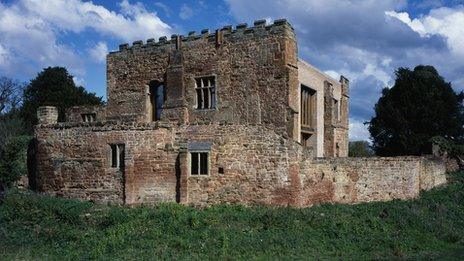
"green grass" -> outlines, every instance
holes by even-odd
[[[418,200],[352,205],[325,205],[303,209],[231,206],[224,205],[201,209],[172,204],[163,204],[153,207],[138,207],[134,208],[111,206],[47,197],[28,192],[13,191],[9,193],[0,208],[0,260],[18,259],[35,260],[40,259],[59,260],[104,259],[255,259],[373,259],[464,259],[464,172],[451,175],[449,185],[426,192]]]

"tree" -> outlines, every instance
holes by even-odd
[[[349,157],[369,157],[374,155],[374,154],[368,142],[366,141],[350,141],[349,144]]]
[[[24,99],[21,111],[21,115],[26,125],[26,128],[30,131],[37,122],[36,111],[39,106],[54,106],[58,108],[59,115],[58,120],[63,122],[65,118],[65,112],[68,108],[79,105],[102,105],[102,98],[97,96],[93,93],[89,93],[81,86],[76,86],[73,80],[73,76],[69,74],[66,68],[62,67],[48,67],[38,74],[36,78],[29,83],[24,92]]]
[[[1,116],[16,110],[21,102],[21,94],[23,90],[24,85],[12,79],[5,77],[0,77],[0,116]]]
[[[5,149],[6,144],[9,139],[15,136],[24,134],[24,125],[22,121],[19,117],[19,107],[21,103],[21,96],[24,89],[24,85],[18,81],[5,77],[0,77],[0,158],[2,158],[3,153]]]
[[[372,138],[374,150],[378,156],[412,155],[419,155],[430,152],[429,144],[432,137],[439,136],[458,141],[463,141],[464,111],[463,103],[464,93],[454,93],[450,83],[445,81],[438,73],[434,67],[420,65],[411,70],[407,68],[399,68],[396,72],[396,79],[393,87],[383,89],[382,94],[375,106],[375,116],[370,120],[368,128]]]

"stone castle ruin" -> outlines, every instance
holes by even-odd
[[[434,158],[422,157],[368,158],[348,158],[348,120],[349,80],[342,76],[338,82],[297,57],[297,44],[293,27],[285,20],[277,20],[267,26],[266,20],[257,20],[251,28],[244,24],[224,27],[212,33],[207,30],[182,36],[161,37],[158,42],[153,39],[120,45],[118,50],[107,55],[107,105],[100,107],[75,107],[68,110],[65,122],[57,122],[57,110],[53,107],[41,107],[38,111],[39,124],[35,128],[34,167],[29,175],[35,188],[43,193],[69,198],[126,204],[174,202],[201,206],[222,203],[234,203],[304,207],[324,202],[352,203],[369,201],[414,198],[423,189],[428,189],[446,182],[443,162]]]

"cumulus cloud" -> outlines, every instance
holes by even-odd
[[[106,36],[125,41],[129,41],[157,37],[169,34],[171,27],[159,19],[155,12],[149,12],[142,3],[131,4],[128,0],[124,0],[119,3],[119,12],[111,11],[104,7],[93,3],[79,0],[60,1],[54,0],[22,0],[10,4],[0,4],[0,44],[3,50],[8,50],[9,56],[15,58],[9,60],[9,65],[1,67],[4,73],[14,73],[19,70],[24,74],[31,76],[36,73],[38,69],[47,66],[59,65],[68,67],[73,73],[82,77],[85,73],[85,69],[82,54],[72,46],[62,43],[59,38],[69,32],[79,34],[91,30],[102,36]],[[101,59],[105,45],[98,45],[99,54],[95,53],[91,57]],[[5,63],[5,54],[2,54],[2,64]]]
[[[86,29],[93,29],[100,33],[107,34],[128,41],[136,40],[140,38],[144,39],[152,37],[157,37],[167,35],[171,28],[158,17],[156,13],[149,12],[142,3],[130,4],[128,0],[124,0],[119,3],[121,9],[121,13],[117,13],[109,10],[102,6],[96,5],[91,2],[84,2],[80,0],[59,1],[53,0],[23,0],[23,5],[28,11],[40,17],[45,21],[52,24],[57,28],[74,32],[81,32]]]
[[[95,62],[100,63],[104,63],[106,60],[106,56],[108,52],[108,48],[106,43],[104,42],[98,42],[97,45],[90,49],[89,50],[89,54],[90,56]]]
[[[180,11],[179,16],[181,19],[186,20],[192,17],[194,13],[193,11],[188,5],[184,4],[181,7]]]
[[[464,56],[464,7],[460,6],[456,8],[441,7],[436,9],[432,9],[429,14],[413,19],[410,18],[408,13],[391,11],[385,13],[388,15],[398,19],[409,26],[413,30],[419,33],[423,37],[429,37],[433,35],[439,35],[446,38],[447,43],[452,52],[461,56]]]
[[[464,63],[462,57],[456,54],[460,51],[464,52],[464,35],[461,17],[462,7],[433,9],[426,15],[413,19],[403,11],[409,4],[404,0],[364,1],[336,0],[319,1],[315,0],[292,0],[270,1],[227,0],[231,15],[239,21],[249,22],[266,16],[273,19],[288,18],[295,29],[299,46],[299,56],[311,63],[331,76],[346,75],[350,80],[350,115],[358,124],[352,126],[358,130],[353,133],[366,133],[365,128],[361,128],[359,122],[369,121],[373,114],[373,108],[379,97],[383,88],[392,86],[395,69],[399,67],[413,67],[420,64],[429,64],[435,66],[446,79],[458,84],[464,73]],[[436,5],[436,1],[429,1],[427,6],[432,7]]]

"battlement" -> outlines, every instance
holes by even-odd
[[[198,40],[203,39],[217,43],[225,39],[233,38],[239,36],[253,36],[262,37],[268,35],[284,33],[286,28],[294,37],[294,29],[286,19],[280,19],[274,20],[272,24],[267,24],[266,20],[262,19],[260,20],[255,20],[252,27],[248,27],[248,23],[241,23],[236,25],[234,29],[232,25],[225,25],[220,29],[213,31],[206,29],[201,30],[199,35],[194,31],[190,31],[187,36],[174,34],[169,38],[166,36],[160,37],[157,42],[154,38],[148,39],[145,43],[141,40],[134,41],[131,46],[127,43],[119,45],[119,50],[110,53],[110,54],[136,50],[151,49],[159,47],[163,48],[167,46],[174,45],[179,48],[181,44]]]

